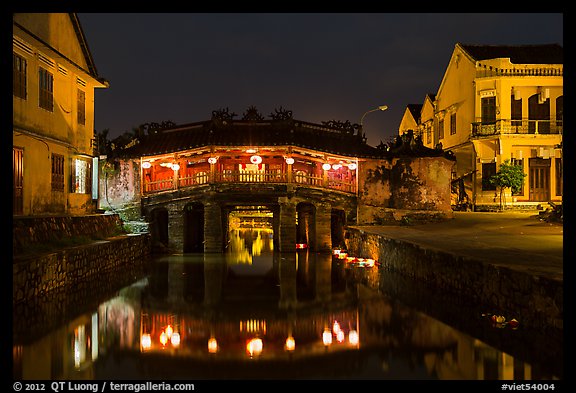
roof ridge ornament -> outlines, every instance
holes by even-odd
[[[272,113],[268,116],[273,120],[292,120],[293,118],[293,112],[290,110],[286,110],[282,108],[282,106],[278,107],[280,108],[274,109],[275,113]]]
[[[242,118],[242,120],[249,121],[263,121],[264,117],[262,116],[254,105],[248,107]]]

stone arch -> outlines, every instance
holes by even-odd
[[[151,237],[153,248],[156,252],[160,250],[167,249],[169,245],[169,217],[168,210],[163,207],[159,207],[151,209],[149,216],[149,225]]]
[[[297,222],[296,229],[296,244],[302,243],[307,245],[310,250],[314,251],[316,248],[316,207],[311,202],[299,202],[296,207],[296,218]]]
[[[183,213],[184,217],[183,230],[183,253],[190,253],[203,252],[204,250],[204,204],[196,202],[185,204]]]
[[[331,213],[331,243],[334,248],[345,248],[345,232],[346,218],[346,214],[345,210],[336,208],[332,208]]]

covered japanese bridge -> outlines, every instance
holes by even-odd
[[[134,183],[140,185],[133,193],[139,195],[143,214],[149,223],[152,237],[172,251],[183,252],[223,252],[228,242],[228,231],[233,226],[252,225],[272,228],[274,236],[274,247],[282,252],[294,251],[297,246],[306,247],[314,251],[330,251],[333,247],[344,244],[344,226],[350,222],[356,222],[360,181],[359,174],[360,166],[367,161],[390,159],[396,154],[384,146],[370,147],[359,125],[348,122],[333,121],[316,124],[293,119],[291,111],[275,110],[267,121],[251,106],[240,120],[233,119],[236,115],[225,110],[214,111],[211,120],[183,125],[153,128],[117,155],[123,160],[132,160]]]

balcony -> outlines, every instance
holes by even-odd
[[[518,120],[501,119],[493,122],[472,122],[472,137],[480,137],[500,135],[517,134],[532,134],[536,135],[541,134],[553,134],[562,135],[563,131],[563,121],[559,120],[530,120],[526,119]]]

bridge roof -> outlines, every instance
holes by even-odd
[[[213,120],[170,127],[141,137],[136,144],[117,152],[118,156],[131,158],[165,154],[210,146],[250,146],[254,147],[275,146],[295,146],[332,154],[354,157],[380,157],[384,154],[380,149],[367,145],[362,133],[354,133],[354,126],[345,124],[321,125],[292,119],[284,120],[226,120],[213,118]]]

